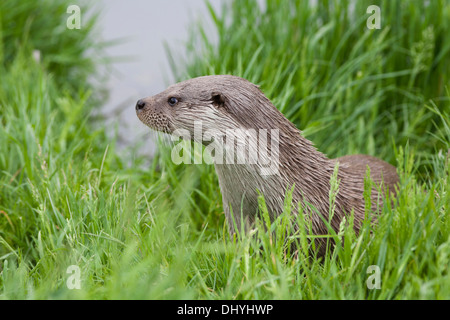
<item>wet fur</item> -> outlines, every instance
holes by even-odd
[[[358,231],[364,218],[364,203],[363,192],[367,166],[370,167],[371,178],[380,186],[394,192],[398,179],[395,167],[375,157],[364,155],[352,155],[330,160],[315,148],[311,142],[302,136],[301,132],[269,101],[257,86],[244,79],[233,76],[208,76],[191,79],[171,86],[166,90],[152,97],[145,98],[145,108],[138,113],[138,117],[148,126],[159,131],[170,133],[177,129],[188,129],[193,135],[193,121],[202,119],[204,131],[214,129],[221,135],[228,129],[279,129],[279,174],[262,176],[259,164],[215,164],[223,200],[223,206],[231,234],[235,232],[234,224],[241,229],[241,211],[244,219],[245,228],[251,226],[258,212],[258,189],[264,195],[269,212],[272,218],[280,214],[283,210],[286,189],[295,185],[293,193],[293,202],[294,208],[300,203],[306,218],[312,222],[312,230],[315,235],[324,235],[330,232],[320,217],[308,204],[313,205],[328,222],[330,181],[336,162],[339,162],[338,179],[340,183],[335,202],[336,208],[331,220],[331,227],[338,232],[342,218],[354,210],[354,229]],[[382,202],[382,194],[377,193],[378,188],[373,188],[371,196],[374,211]],[[320,237],[315,243],[320,247],[319,252],[324,253],[326,239]],[[167,104],[168,97],[177,97],[180,102],[173,108]],[[231,211],[234,216],[234,223],[231,216]]]

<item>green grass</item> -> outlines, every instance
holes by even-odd
[[[192,36],[186,46],[188,60],[183,62],[174,56],[174,74],[179,80],[198,75],[224,73],[241,75],[258,84],[279,109],[330,157],[359,152],[375,155],[396,165],[402,178],[396,204],[385,203],[377,227],[365,224],[358,237],[348,227],[330,235],[337,241],[336,249],[320,261],[309,253],[306,234],[287,235],[283,232],[295,223],[306,223],[300,214],[297,221],[292,217],[288,189],[285,211],[276,221],[268,221],[262,197],[261,216],[253,233],[231,236],[227,233],[217,179],[212,165],[174,165],[170,158],[170,146],[161,145],[156,157],[147,165],[149,159],[118,153],[103,124],[89,117],[96,104],[93,87],[85,80],[96,71],[96,61],[89,55],[95,34],[95,16],[77,36],[77,40],[60,43],[47,40],[70,32],[59,28],[69,2],[45,1],[38,3],[24,2],[16,8],[13,1],[1,1],[0,9],[0,298],[5,299],[433,299],[450,299],[449,151],[450,146],[449,37],[450,5],[449,1],[431,1],[427,9],[418,1],[371,1],[382,8],[382,30],[365,29],[367,1],[357,1],[352,14],[346,1],[320,1],[316,8],[303,1],[266,1],[266,11],[259,10],[254,1],[234,1],[220,18],[211,8],[210,12],[218,35],[217,47],[199,26],[192,28]],[[81,273],[81,289],[69,289],[67,267],[77,265]],[[368,266],[380,267],[381,289],[368,289]],[[31,58],[34,49],[41,50],[42,61],[38,63]],[[300,251],[294,253],[290,251],[290,242],[297,242]],[[42,19],[40,11],[54,15],[54,19]]]

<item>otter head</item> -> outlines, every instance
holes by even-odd
[[[136,112],[139,119],[152,129],[166,133],[173,134],[178,130],[186,130],[194,137],[194,127],[201,123],[202,134],[207,130],[218,134],[223,135],[227,129],[273,129],[274,120],[280,117],[278,110],[273,106],[256,85],[242,78],[228,75],[215,75],[213,76],[206,76],[190,79],[173,85],[157,95],[141,99],[136,103]],[[202,143],[205,141],[196,141]]]

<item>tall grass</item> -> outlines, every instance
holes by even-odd
[[[355,2],[352,10],[347,9],[351,2],[321,1],[315,7],[303,1],[267,1],[262,9],[253,1],[227,2],[221,17],[209,7],[219,38],[215,45],[201,27],[192,28],[193,36],[186,47],[189,59],[173,68],[178,79],[213,73],[228,73],[243,76],[259,84],[268,97],[324,152],[332,157],[353,152],[372,153],[398,166],[401,182],[396,204],[386,203],[376,228],[367,223],[357,237],[349,227],[331,235],[336,241],[336,249],[320,260],[310,255],[306,234],[282,233],[295,223],[306,224],[301,214],[294,218],[287,191],[285,211],[275,222],[268,219],[263,197],[259,198],[261,215],[253,232],[230,236],[226,230],[219,187],[212,167],[205,165],[173,165],[168,147],[163,145],[149,167],[143,167],[146,158],[133,158],[131,167],[126,166],[131,157],[115,152],[115,139],[108,138],[103,124],[89,118],[95,104],[89,85],[83,82],[96,69],[95,60],[88,55],[94,37],[95,17],[78,36],[80,41],[67,41],[64,46],[44,39],[71,31],[58,29],[68,2],[45,1],[37,3],[25,2],[15,8],[10,0],[0,4],[0,220],[0,298],[5,299],[60,299],[75,298],[98,299],[373,299],[448,299],[450,295],[449,161],[447,151],[450,146],[448,76],[449,51],[448,26],[450,7],[446,1],[433,1],[425,8],[421,1],[401,2],[393,1],[379,2],[382,12],[382,30],[365,30],[365,2]],[[381,273],[381,289],[368,289],[369,266],[378,266]],[[72,264],[80,268],[80,289],[71,289],[69,268]],[[36,47],[44,59],[37,63],[31,56]],[[38,9],[55,15],[55,19],[42,19]],[[301,250],[292,253],[290,245],[294,241]]]

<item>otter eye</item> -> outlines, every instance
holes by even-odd
[[[168,100],[169,105],[172,106],[174,106],[177,102],[178,104],[178,99],[174,97],[170,97]]]

